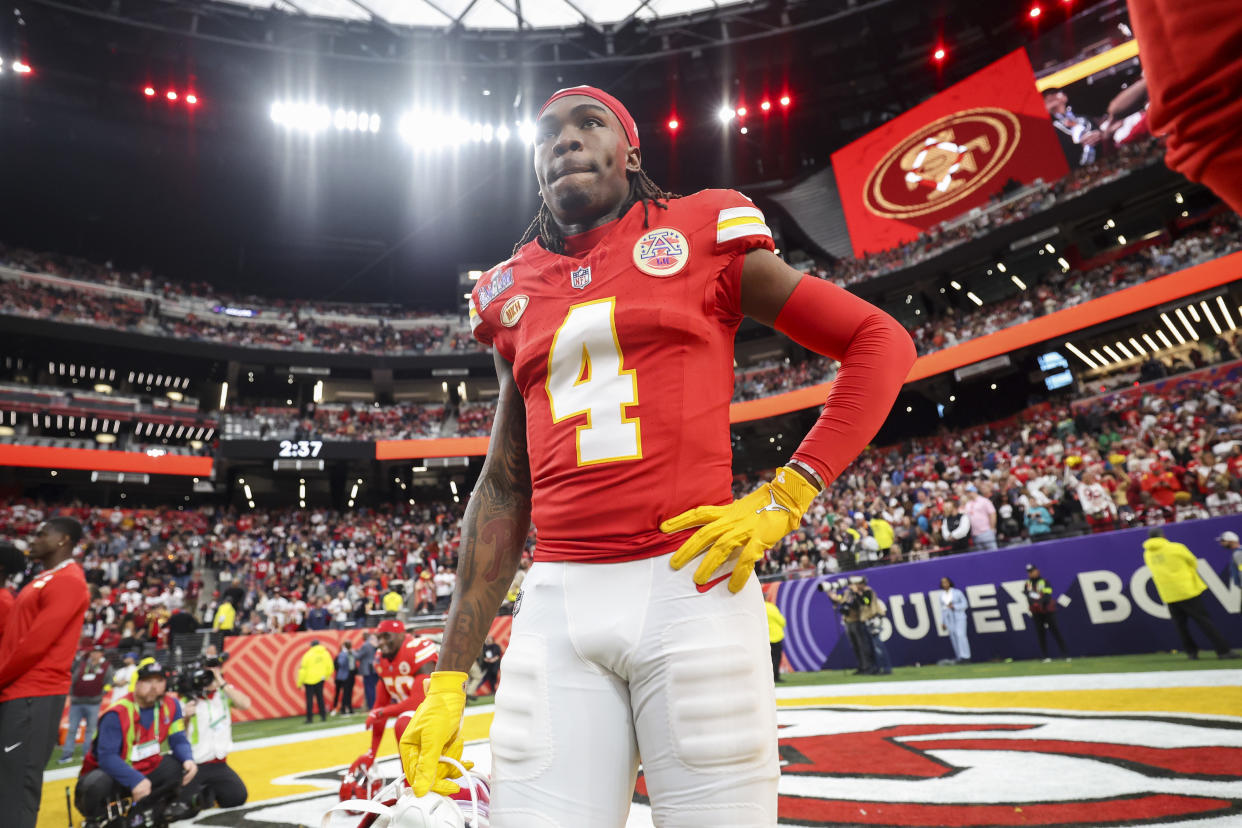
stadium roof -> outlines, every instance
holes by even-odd
[[[316,17],[385,23],[390,25],[447,29],[457,27],[481,30],[514,30],[528,28],[558,28],[584,25],[596,29],[623,24],[635,19],[652,20],[740,5],[739,0],[716,2],[712,0],[226,0],[234,4]]]

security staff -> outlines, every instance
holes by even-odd
[[[1149,530],[1149,538],[1143,543],[1144,559],[1161,599],[1168,608],[1188,657],[1195,661],[1199,656],[1199,647],[1190,634],[1189,621],[1193,619],[1211,642],[1220,659],[1235,659],[1240,657],[1212,623],[1201,597],[1208,587],[1197,572],[1198,561],[1185,545],[1168,541],[1160,528]]]
[[[75,791],[75,805],[86,819],[86,826],[104,825],[113,816],[125,813],[124,805],[117,805],[132,797],[133,804],[127,814],[149,810],[155,821],[179,819],[189,810],[174,801],[182,786],[191,782],[198,770],[186,735],[182,709],[175,696],[166,693],[166,673],[159,662],[146,662],[138,667],[134,690],[109,707],[100,719],[98,734],[84,761]]]
[[[235,770],[227,764],[227,758],[232,749],[231,720],[233,706],[242,711],[250,709],[251,701],[247,695],[224,678],[221,667],[204,669],[210,679],[203,688],[203,698],[185,701],[188,736],[198,770],[192,782],[183,789],[181,798],[187,804],[199,808],[211,807],[213,803],[221,808],[238,807],[246,802],[248,793],[244,783]]]
[[[1052,589],[1036,565],[1028,563],[1026,567],[1027,581],[1024,588],[1037,637],[1043,663],[1051,662],[1048,652],[1047,641],[1047,633],[1051,633],[1060,648],[1062,657],[1069,661],[1065,643],[1057,624],[1056,614],[1057,606]]]

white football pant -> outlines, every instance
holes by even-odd
[[[776,825],[779,770],[774,692],[765,612],[760,586],[754,576],[736,596],[722,583],[701,594],[692,580],[694,564],[673,572],[666,556],[613,564],[536,562],[527,573],[504,664],[490,736],[493,760],[491,825],[495,828],[621,828],[626,822],[640,757],[656,828],[769,828]]]

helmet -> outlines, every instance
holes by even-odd
[[[386,619],[380,622],[376,629],[376,633],[393,633],[400,634],[406,631],[404,625],[399,621],[395,619]]]
[[[489,828],[490,785],[486,777],[469,770],[447,756],[441,759],[456,766],[461,774],[455,781],[461,786],[461,790],[451,797],[430,793],[422,797],[415,797],[402,776],[380,788],[369,798],[352,799],[335,805],[325,813],[321,825],[328,828],[332,813],[342,811],[353,814],[365,813],[364,823],[371,828]]]

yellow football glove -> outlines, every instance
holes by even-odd
[[[439,762],[442,755],[461,761],[463,745],[461,727],[466,700],[464,685],[469,677],[465,672],[435,671],[427,681],[425,698],[416,711],[413,719],[404,732],[399,745],[399,751],[409,783],[418,797],[424,796],[431,791],[447,796],[457,793],[460,788],[448,778],[458,775],[458,771],[446,763]]]
[[[670,562],[673,569],[680,569],[697,556],[704,555],[694,575],[694,582],[705,585],[736,549],[740,551],[728,584],[730,591],[737,593],[743,588],[757,561],[761,560],[766,550],[799,526],[802,516],[819,491],[799,473],[786,466],[779,469],[771,482],[762,485],[754,491],[729,505],[697,507],[663,522],[659,528],[667,534],[702,525],[673,555]]]

